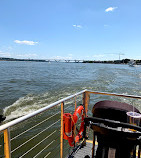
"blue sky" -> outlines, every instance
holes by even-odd
[[[0,0],[0,57],[26,58],[41,59],[76,59],[99,60],[115,60],[119,59],[119,53],[121,59],[126,58],[137,59],[141,59],[141,0],[70,0],[4,0]]]

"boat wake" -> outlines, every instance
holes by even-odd
[[[17,118],[28,114],[33,112],[50,104],[67,96],[72,94],[71,92],[67,92],[63,91],[63,97],[62,94],[58,92],[54,92],[54,95],[51,94],[53,94],[52,92],[48,92],[43,94],[37,95],[29,94],[26,96],[20,98],[15,102],[11,105],[5,108],[4,111],[4,115],[6,118],[5,122],[6,121],[9,121]],[[70,100],[67,104],[73,103],[74,101],[75,100]]]
[[[27,96],[19,98],[18,100],[11,105],[5,108],[4,110],[4,114],[6,117],[6,121],[14,119],[22,116],[32,112],[44,106],[46,106],[40,101],[38,96],[28,95]]]
[[[25,96],[20,98],[15,102],[11,105],[5,108],[3,113],[6,118],[6,122],[17,118],[28,114],[33,112],[39,109],[49,105],[50,104],[57,101],[58,100],[62,99],[68,96],[76,93],[77,91],[78,93],[78,88],[69,87],[68,86],[66,90],[66,88],[61,89],[61,92],[59,88],[59,90],[51,91],[40,94],[29,94]],[[141,101],[136,100],[130,100],[123,98],[122,97],[119,101],[119,97],[118,99],[117,97],[118,101],[125,102],[129,103],[127,104],[136,105],[141,111]],[[105,95],[102,99],[101,96],[97,97],[99,96],[92,97],[91,95],[91,100],[99,101],[100,100],[106,100],[110,98],[106,96]],[[73,106],[75,98],[71,100],[65,104],[72,104]],[[80,91],[86,89],[91,89],[91,87],[84,87],[83,85],[82,89],[79,89]],[[79,97],[81,98],[77,98],[77,102],[79,105],[79,101],[80,101],[82,96]],[[90,109],[92,107],[93,105],[90,105]],[[111,100],[113,100],[112,96],[110,99]],[[96,89],[98,89],[97,86]],[[114,99],[115,101],[115,98]]]

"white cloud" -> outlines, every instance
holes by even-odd
[[[15,56],[22,58],[35,58],[39,56],[36,54],[32,54],[28,53],[30,54],[18,54]]]
[[[98,58],[102,58],[106,56],[103,54],[96,54],[98,55],[94,55],[91,57]]]
[[[71,25],[75,28],[77,28],[81,29],[82,27],[83,26],[79,25],[73,24],[75,25]]]
[[[74,54],[69,54],[66,56],[55,56],[51,57],[51,59],[60,60],[72,60],[73,58],[72,59],[73,55]]]
[[[61,60],[72,60],[72,57],[70,56],[66,57],[68,56],[65,57],[61,56],[55,56],[53,57],[52,58],[52,59]]]
[[[11,57],[11,54],[7,52],[4,52],[0,51],[0,56],[3,57]]]
[[[104,27],[110,27],[110,25],[104,24]]]
[[[90,56],[86,56],[86,58],[90,58]]]
[[[18,44],[33,45],[34,45],[38,43],[39,42],[30,41],[24,40],[22,41],[18,40],[13,41]]]
[[[110,7],[106,9],[105,12],[110,12],[115,10],[116,9],[118,8],[116,7]]]
[[[73,55],[74,54],[69,54],[67,55],[71,58]]]

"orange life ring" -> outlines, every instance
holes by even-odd
[[[75,124],[76,124],[80,116],[81,116],[81,125],[78,133],[75,138],[75,142],[79,142],[79,139],[83,138],[82,137],[82,136],[84,129],[84,108],[82,105],[78,107],[75,111],[73,115],[73,119]],[[82,113],[83,111],[83,115]]]
[[[74,146],[74,142],[79,142],[79,141],[82,137],[82,136],[84,129],[84,108],[83,106],[79,106],[75,111],[73,115],[72,115],[69,113],[65,113],[63,117],[64,124],[64,128],[63,137],[64,139],[68,140],[70,146],[72,147]],[[74,139],[74,126],[77,122],[80,116],[81,116],[81,125],[77,135],[76,135]]]

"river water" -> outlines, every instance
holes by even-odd
[[[141,66],[131,67],[127,65],[113,64],[76,63],[38,62],[14,62],[0,61],[0,113],[6,115],[6,122],[27,114],[46,106],[58,100],[80,91],[86,89],[96,91],[125,94],[132,95],[137,95],[141,96]],[[49,110],[44,113],[19,124],[11,128],[10,127],[11,141],[11,149],[13,158],[18,158],[26,153],[24,157],[29,158],[39,154],[43,149],[46,149],[37,157],[46,157],[50,158],[59,157],[60,121],[52,127],[48,129],[49,126],[60,119],[60,113],[57,112],[61,110],[59,106],[52,110],[54,111]],[[113,97],[109,98],[113,100],[116,100],[129,103],[135,106],[141,111],[141,100],[119,98]],[[91,97],[89,107],[89,114],[92,115],[91,110],[94,103],[103,99],[109,99],[107,96],[102,97],[94,96],[96,97]],[[44,120],[57,113],[54,117],[41,124],[35,128],[31,128],[41,122],[43,120]],[[72,105],[74,108],[74,101],[70,101],[67,105],[71,105],[67,112],[73,112]],[[69,149],[68,143],[66,140],[65,143],[65,157],[68,153]],[[43,147],[45,147],[45,145],[50,143],[55,140],[47,149]],[[81,103],[82,95],[81,98],[77,98],[77,102]],[[30,128],[31,129],[26,133],[20,134]],[[20,145],[26,141],[27,143],[22,146]],[[47,137],[55,132],[50,138]],[[34,146],[37,147],[33,150],[31,150]],[[38,144],[40,140],[42,143]],[[43,141],[45,138],[49,138]],[[0,147],[4,147],[1,144]],[[42,133],[39,135],[40,131]],[[26,151],[30,151],[29,153]]]
[[[52,63],[44,62],[15,62],[1,61],[0,64],[0,112],[6,116],[6,120],[11,120],[29,113],[34,111],[51,103],[79,91],[86,89],[98,91],[127,94],[132,95],[141,95],[141,66],[131,67],[127,65],[113,64],[75,63],[62,63],[50,62]],[[137,102],[137,107],[141,110],[140,102]]]

